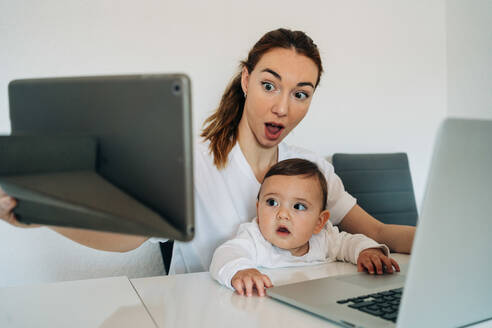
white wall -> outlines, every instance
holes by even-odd
[[[492,0],[475,0],[471,1],[461,0],[447,0],[447,7],[447,64],[448,86],[447,99],[449,116],[472,118],[492,119]]]
[[[85,1],[16,1],[0,0],[0,133],[9,133],[7,83],[14,78],[137,73],[185,72],[191,77],[193,85],[194,127],[197,134],[202,121],[216,106],[223,90],[252,45],[264,32],[280,27],[305,30],[320,47],[326,72],[317,91],[308,116],[288,138],[288,142],[311,149],[328,156],[335,152],[408,152],[417,199],[421,200],[430,158],[432,145],[438,123],[446,114],[446,32],[444,0],[420,1],[379,0],[375,1],[277,1],[120,1],[115,0]],[[130,254],[113,254],[91,250],[68,241],[46,229],[24,231],[0,223],[0,286],[39,281],[85,278],[119,273],[135,276],[160,273],[157,265],[147,265],[159,254],[156,245],[149,245]],[[140,272],[125,272],[129,265],[136,257],[141,268]]]

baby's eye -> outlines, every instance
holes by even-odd
[[[296,203],[294,206],[294,209],[303,211],[307,209],[307,208],[304,204],[300,203]]]
[[[268,91],[270,92],[275,90],[275,86],[272,83],[268,82],[262,82],[262,83],[264,90]]]
[[[308,98],[308,94],[305,92],[297,91],[299,92],[295,92],[294,96],[298,99],[300,100],[304,100],[304,99]]]
[[[277,206],[278,204],[278,202],[274,199],[270,199],[272,198],[268,199],[267,200],[266,202],[268,206]]]

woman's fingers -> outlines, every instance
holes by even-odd
[[[0,218],[6,221],[11,224],[15,225],[19,225],[12,211],[15,207],[17,204],[16,200],[10,196],[4,195],[4,196],[0,198]]]
[[[13,211],[13,210],[17,205],[17,201],[16,199],[5,194],[0,187],[0,193],[3,193],[3,197],[0,196],[0,219],[1,219],[14,226],[24,228],[35,228],[41,226],[38,224],[26,224],[18,221]]]
[[[16,220],[15,216],[12,211],[15,207],[17,205],[17,201],[13,198],[6,194],[4,190],[0,187],[0,219],[4,220],[10,224],[17,226],[21,226],[21,224]]]
[[[9,196],[4,194],[5,195],[1,195],[0,200],[0,215],[6,214],[12,210],[16,205],[16,203],[15,199]]]

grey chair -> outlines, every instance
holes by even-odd
[[[416,226],[418,215],[408,161],[406,153],[372,154],[348,154],[338,153],[333,155],[332,162],[336,173],[342,180],[346,190],[357,199],[357,203],[366,211],[377,219],[384,223]]]

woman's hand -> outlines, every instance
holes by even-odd
[[[246,270],[241,270],[236,273],[231,280],[231,284],[240,295],[252,296],[254,287],[255,288],[259,296],[265,296],[265,288],[274,287],[267,275],[263,274],[256,269],[244,269]]]
[[[27,227],[37,227],[40,225],[28,224],[24,224],[18,221],[14,215],[13,210],[17,205],[17,201],[13,198],[6,194],[0,186],[0,219],[5,221],[14,226],[26,228]]]
[[[361,272],[365,270],[370,274],[383,274],[384,272],[392,274],[394,270],[393,271],[393,267],[398,273],[400,270],[398,263],[393,259],[386,256],[381,249],[377,248],[371,248],[363,250],[360,254],[357,261],[358,271]]]

